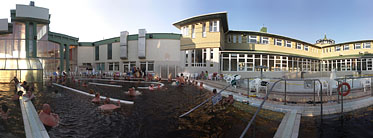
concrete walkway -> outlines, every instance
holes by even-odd
[[[299,104],[301,105],[294,104],[290,104],[286,105],[285,106],[283,102],[267,101],[266,102],[263,106],[264,109],[280,112],[285,112],[293,110],[297,110],[302,116],[315,116],[320,115],[321,111],[321,104],[316,104],[316,107],[311,104]],[[344,101],[343,110],[345,112],[347,112],[366,107],[373,105],[373,97],[369,96],[365,96],[367,97],[364,97],[352,100],[348,100]],[[248,98],[248,97],[241,94],[241,92],[235,90],[235,88],[231,88],[221,93],[224,96],[233,95],[234,99],[237,101],[245,102],[247,101],[253,106],[258,107],[262,101],[262,99],[258,98],[251,98],[253,97]],[[324,103],[323,106],[323,115],[333,114],[342,112],[341,111],[341,105],[335,102],[333,103]],[[204,87],[207,89],[212,91],[215,87],[218,91],[227,86],[229,84],[223,85],[212,84],[207,81],[203,81],[204,83]]]

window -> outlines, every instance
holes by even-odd
[[[292,46],[291,41],[286,41],[286,47],[290,47],[291,49]]]
[[[363,43],[363,47],[366,48],[371,48],[371,43],[369,42],[365,42],[367,43]]]
[[[219,26],[218,28],[219,21],[210,21],[210,32],[219,32]]]
[[[297,43],[296,49],[302,49],[302,44],[301,43]]]
[[[247,43],[253,43],[253,44],[257,43],[257,36],[248,36]]]
[[[109,65],[109,71],[119,71],[119,62],[114,62],[116,63],[110,62]]]
[[[195,25],[192,25],[192,29],[191,27],[192,31],[192,38],[195,38]]]
[[[119,62],[115,62],[114,65],[114,71],[119,71]]]
[[[305,45],[304,48],[305,51],[308,51],[309,49],[309,47]]]
[[[205,67],[206,65],[206,49],[195,49],[191,51],[191,66],[194,67]]]
[[[113,71],[114,66],[112,65],[115,65],[111,62],[110,64],[109,62],[109,71]]]
[[[344,45],[344,50],[349,50],[349,45]]]
[[[188,26],[184,26],[183,28],[182,26],[182,32],[183,36],[188,36],[189,35],[189,31]]]
[[[361,49],[361,43],[356,43],[355,45],[355,49]]]
[[[238,35],[238,43],[242,43],[242,35]]]
[[[108,44],[107,49],[107,57],[108,55],[107,59],[109,60],[112,59],[112,44]]]
[[[140,62],[140,68],[142,71],[149,72],[153,72],[154,70],[154,61],[143,61],[145,62]]]
[[[275,45],[282,46],[282,40],[278,39],[275,39]]]
[[[236,43],[237,42],[236,37],[236,35],[233,35],[233,43]]]
[[[228,37],[227,40],[228,38],[228,43],[232,43],[232,36],[230,35],[226,36]]]
[[[203,23],[202,28],[202,37],[206,37],[206,23]]]
[[[129,62],[123,62],[124,72],[129,72],[130,71]]]
[[[99,46],[96,46],[95,49],[95,60],[99,60]]]
[[[268,44],[269,42],[269,38],[267,37],[261,37],[261,44]]]
[[[335,51],[340,51],[341,50],[341,46],[336,46],[335,49]]]

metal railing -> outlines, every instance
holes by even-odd
[[[323,111],[322,92],[322,84],[320,80],[318,79],[281,79],[279,80],[278,80],[273,84],[260,105],[257,109],[253,116],[246,127],[245,128],[243,132],[241,133],[240,138],[243,138],[247,132],[251,125],[254,121],[257,115],[262,108],[265,102],[268,98],[269,95],[272,91],[274,87],[277,84],[282,81],[303,81],[307,80],[309,81],[313,81],[315,85],[315,81],[318,81],[320,83],[321,97],[321,118],[322,120]],[[314,98],[315,96],[315,90],[314,92]],[[315,98],[314,100],[314,105],[315,103]],[[314,84],[314,88],[316,87]],[[285,90],[286,92],[286,88],[285,86]],[[285,85],[286,87],[286,82]]]

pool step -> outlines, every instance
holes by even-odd
[[[290,110],[292,111],[288,111],[285,115],[275,134],[274,138],[297,138],[298,136],[300,124],[301,114],[296,111],[298,110]]]
[[[24,125],[25,132],[26,136],[26,138],[49,138],[47,131],[41,121],[31,100],[26,102],[27,99],[29,99],[22,96],[21,95],[19,100],[21,108]],[[20,86],[19,85],[17,89],[18,91],[20,90],[24,91],[22,87]]]

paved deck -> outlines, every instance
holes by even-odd
[[[313,104],[290,104],[284,105],[284,102],[273,101],[267,100],[265,104],[263,106],[264,109],[266,109],[279,112],[285,112],[293,110],[297,110],[302,116],[315,116],[320,115],[321,111],[321,104],[316,104],[316,106],[313,106]],[[373,97],[371,96],[366,96],[354,99],[344,100],[343,111],[347,112],[366,107],[373,105]],[[240,89],[230,88],[223,92],[222,93],[223,96],[233,95],[234,99],[238,101],[249,101],[250,105],[258,107],[262,101],[262,99],[258,98],[251,98],[253,97],[248,98],[248,97],[242,94],[244,90]],[[323,103],[323,115],[333,114],[342,112],[341,111],[341,104],[336,102],[331,102],[327,103]],[[204,87],[209,90],[216,88],[218,91],[227,86],[228,84],[224,83],[220,83],[220,84],[213,81],[200,80],[204,82]]]

